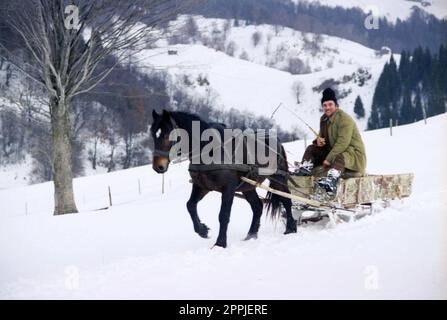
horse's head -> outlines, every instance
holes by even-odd
[[[169,112],[163,110],[163,114],[158,114],[154,109],[152,114],[153,122],[151,128],[151,133],[154,143],[153,162],[153,169],[158,173],[163,173],[167,171],[169,166],[170,160],[169,154],[172,146],[174,142],[169,140],[169,136],[171,131],[175,129],[175,122]]]

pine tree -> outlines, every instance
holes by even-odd
[[[387,110],[385,106],[389,100],[388,81],[389,67],[389,63],[386,63],[383,70],[379,77],[373,97],[370,117],[368,120],[368,124],[367,126],[368,130],[372,130],[384,127],[383,118],[386,117]]]
[[[390,61],[386,63],[377,83],[374,93],[371,109],[371,114],[368,120],[368,130],[386,127],[389,125],[390,119],[398,119],[400,124],[405,124],[414,122],[432,116],[447,112],[447,61],[447,48],[444,46],[440,46],[438,53],[433,55],[430,52],[428,48],[424,50],[418,46],[413,52],[411,57],[408,52],[403,51],[398,69],[393,56],[391,56]]]
[[[389,92],[389,104],[391,107],[389,111],[389,117],[386,119],[384,119],[386,127],[389,123],[389,119],[398,119],[399,115],[399,107],[401,99],[402,91],[402,87],[401,80],[398,73],[396,63],[394,59],[393,55],[391,55],[389,66],[388,80],[389,82],[388,88]]]
[[[386,63],[380,75],[374,92],[373,97],[370,116],[368,120],[367,129],[372,130],[377,129],[381,127],[380,118],[381,120],[381,110],[380,106],[382,105],[385,98],[386,75],[388,67],[388,63]]]
[[[446,108],[444,96],[443,97],[442,91],[435,83],[428,91],[427,112],[427,116],[429,117],[437,115],[446,112]]]
[[[423,52],[422,47],[418,46],[413,52],[412,58],[411,60],[410,75],[409,79],[410,83],[410,88],[414,90],[418,85],[422,79],[423,75]]]
[[[439,74],[439,86],[444,89],[444,93],[447,98],[447,67],[446,69],[447,63],[447,48],[442,45],[441,45],[439,50],[438,57],[438,63],[440,76]]]
[[[410,58],[406,51],[402,51],[399,65],[399,69],[398,72],[403,84],[407,86],[409,86],[410,82],[409,75],[411,65],[410,64]]]
[[[418,90],[416,91],[415,104],[415,111],[414,109],[415,115],[415,120],[418,121],[424,119],[424,113],[423,106],[421,101],[420,90]]]
[[[434,67],[431,54],[428,48],[426,48],[423,53],[422,60],[422,70],[421,79],[422,83],[425,88],[428,88],[433,85],[433,77],[432,77],[434,72],[433,67]]]
[[[399,124],[403,124],[402,125],[406,124],[413,123],[415,119],[414,109],[412,105],[410,90],[407,88],[405,88],[403,96],[402,106],[400,111],[399,118]]]
[[[379,120],[379,112],[377,107],[378,106],[373,104],[371,110],[371,114],[369,118],[368,117],[367,130],[372,130],[377,129],[380,127],[378,126]]]
[[[361,100],[360,96],[357,96],[354,107],[354,112],[357,116],[357,118],[364,118],[365,116],[365,111],[362,100]]]

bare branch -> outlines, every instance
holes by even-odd
[[[174,18],[182,10],[197,0],[137,0],[133,1],[121,0],[80,0],[76,1],[62,0],[38,0],[23,6],[20,11],[11,15],[9,20],[12,27],[21,37],[28,51],[33,59],[33,70],[27,74],[37,81],[43,83],[51,96],[62,101],[70,101],[72,97],[90,91],[108,76],[113,69],[127,60],[129,56],[134,54],[161,36],[153,32],[159,24]],[[65,24],[65,7],[69,4],[75,4],[79,9],[79,29],[66,29]],[[107,66],[103,63],[107,57],[113,57],[114,62]],[[18,69],[24,72],[23,67]]]

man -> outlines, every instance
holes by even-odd
[[[314,165],[322,165],[329,168],[327,176],[319,180],[318,184],[328,192],[334,194],[336,191],[338,179],[343,172],[347,169],[358,172],[362,175],[365,175],[366,159],[365,148],[359,131],[353,119],[346,113],[339,108],[335,94],[332,89],[328,88],[323,91],[323,96],[321,101],[324,112],[320,120],[320,132],[318,137],[314,140],[312,145],[308,146],[305,152],[300,166],[296,174],[300,176],[310,176]]]

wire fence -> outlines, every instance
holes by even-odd
[[[153,177],[137,177],[105,180],[101,181],[96,181],[94,187],[84,181],[75,182],[74,187],[75,199],[77,206],[80,211],[100,211],[112,207],[134,202],[142,199],[146,196],[160,196],[170,191],[173,186],[172,178],[165,175],[161,175],[158,180]],[[7,218],[37,214],[48,214],[53,212],[54,208],[54,201],[53,197],[54,189],[52,182],[44,184],[6,190],[0,193],[0,218]]]

